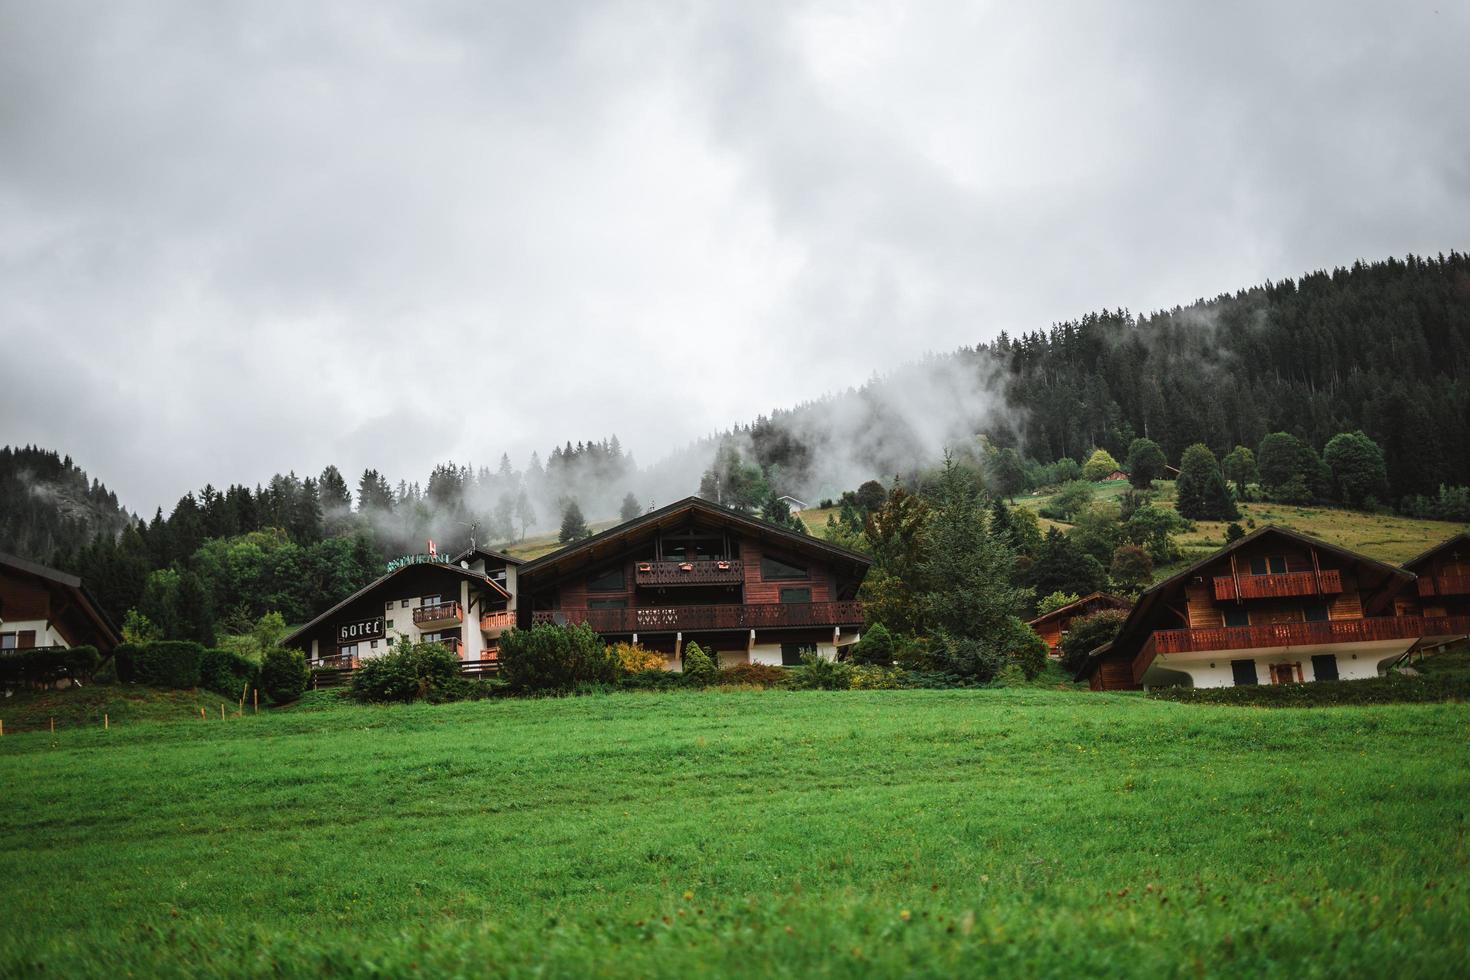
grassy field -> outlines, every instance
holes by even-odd
[[[141,723],[0,738],[0,975],[537,973],[545,976],[739,974],[1091,975],[1463,976],[1470,954],[1470,755],[1467,704],[1300,710],[1183,706],[1122,694],[995,690],[637,694],[390,708],[336,707],[194,723]]]

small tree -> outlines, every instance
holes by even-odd
[[[1225,539],[1227,544],[1232,543],[1244,537],[1246,533],[1243,527],[1238,522],[1231,522],[1226,529]]]
[[[1037,594],[1045,595],[1058,591],[1085,596],[1101,589],[1106,585],[1107,572],[1096,559],[1079,548],[1065,535],[1054,527],[1048,530],[1036,560],[1026,572],[1026,583],[1032,586]]]
[[[1250,485],[1260,481],[1255,455],[1251,449],[1238,444],[1222,461],[1222,468],[1225,478],[1234,484],[1238,497],[1245,498]]]
[[[1382,449],[1361,431],[1337,434],[1325,446],[1322,458],[1331,472],[1333,496],[1349,506],[1360,507],[1371,502],[1382,502],[1388,494],[1386,463]]]
[[[142,645],[161,639],[162,635],[160,630],[150,619],[135,608],[130,608],[126,614],[121,628],[124,642],[129,644]]]
[[[564,508],[559,536],[559,543],[566,543],[590,536],[591,532],[586,523],[581,508],[575,500],[570,500]]]
[[[1013,619],[1011,626],[1011,636],[1008,653],[1012,662],[1018,665],[1027,680],[1033,680],[1045,670],[1049,649],[1046,642],[1035,631],[1018,619]]]
[[[1103,448],[1096,448],[1083,467],[1083,478],[1090,482],[1097,482],[1105,479],[1120,468],[1115,458]]]
[[[1147,585],[1152,581],[1154,564],[1148,553],[1141,547],[1131,544],[1122,544],[1114,551],[1110,568],[1110,575],[1115,584],[1126,591],[1134,591]]]
[[[1153,480],[1161,478],[1165,474],[1166,458],[1161,447],[1151,439],[1141,437],[1133,440],[1130,445],[1127,457],[1127,465],[1131,485],[1137,489],[1146,490],[1151,486]]]
[[[1042,516],[1053,520],[1070,521],[1091,503],[1093,495],[1093,489],[1090,483],[1082,480],[1075,480],[1064,484],[1057,494],[1042,509]]]
[[[718,680],[718,669],[713,659],[695,641],[690,641],[686,646],[683,657],[682,670],[684,681],[695,686],[706,686]]]
[[[1067,635],[1062,638],[1060,649],[1064,667],[1074,673],[1085,663],[1090,652],[1115,637],[1126,618],[1125,612],[1118,610],[1102,610],[1090,616],[1074,620],[1070,623]]]
[[[1233,520],[1241,516],[1227,487],[1215,456],[1203,443],[1195,443],[1186,449],[1181,460],[1180,473],[1176,486],[1177,508],[1181,515],[1192,520]]]
[[[260,675],[260,686],[276,704],[285,704],[297,700],[304,692],[310,679],[310,673],[303,653],[296,649],[274,648],[265,652],[262,661]]]
[[[1023,461],[1014,448],[1004,448],[992,454],[988,462],[987,473],[991,488],[997,497],[1013,498],[1025,486],[1025,473]]]
[[[1322,485],[1324,466],[1314,450],[1295,436],[1285,432],[1267,434],[1257,450],[1257,460],[1260,482],[1265,492],[1273,498],[1290,502],[1305,502],[1327,489]]]
[[[1075,593],[1071,593],[1060,591],[1056,591],[1047,595],[1040,600],[1037,607],[1037,615],[1044,615],[1079,600],[1080,596]]]
[[[642,512],[641,506],[635,496],[632,492],[628,492],[623,499],[620,509],[620,518],[622,522],[628,522],[640,516]]]
[[[551,691],[562,692],[571,691],[581,684],[609,684],[617,681],[619,666],[617,655],[606,646],[596,632],[589,625],[562,626],[542,623],[527,630],[511,629],[502,636],[499,654],[502,676],[515,689],[537,692]]]
[[[881,624],[876,624],[866,632],[855,646],[852,653],[853,661],[860,664],[887,667],[892,665],[894,660],[894,645],[889,631]]]

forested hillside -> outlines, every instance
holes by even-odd
[[[1147,316],[1106,310],[1019,337],[1007,336],[914,366],[844,394],[771,414],[728,434],[767,471],[775,466],[784,487],[828,493],[834,469],[850,487],[860,478],[909,473],[917,463],[912,448],[960,433],[985,433],[996,446],[1010,447],[1043,464],[1066,457],[1082,462],[1098,446],[1123,461],[1134,437],[1151,437],[1176,466],[1186,446],[1200,441],[1222,456],[1238,445],[1257,447],[1268,433],[1285,430],[1320,451],[1335,434],[1362,429],[1385,453],[1392,504],[1412,495],[1434,496],[1441,484],[1470,484],[1470,258],[1455,252],[1435,259],[1392,259],[1270,283]],[[946,405],[910,409],[920,387],[944,392]],[[931,462],[936,454],[929,445],[922,455]]]
[[[45,563],[54,562],[58,555],[73,552],[90,541],[99,531],[116,536],[131,519],[112,492],[73,463],[69,456],[32,446],[14,447],[0,447],[0,549]]]

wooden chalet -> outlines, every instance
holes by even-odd
[[[1470,615],[1470,532],[1462,532],[1403,563],[1403,567],[1416,575],[1416,590],[1399,601],[1401,614],[1422,616],[1427,620],[1449,619],[1452,623]],[[1455,638],[1456,634],[1452,632],[1431,638],[1438,642]]]
[[[288,635],[282,644],[305,651],[311,665],[355,669],[362,660],[385,654],[396,642],[441,642],[467,664],[493,663],[497,658],[500,635],[514,624],[513,573],[521,561],[495,552],[473,549],[450,561],[432,556],[412,556],[393,563],[392,570]]]
[[[121,642],[121,634],[85,587],[79,577],[7,554],[0,553],[0,649],[20,649],[41,647],[68,648],[76,646],[94,646],[105,657]]]
[[[1074,620],[1086,617],[1104,610],[1128,610],[1133,602],[1123,597],[1099,591],[1037,617],[1027,624],[1047,643],[1050,656],[1060,656],[1059,646]]]
[[[796,664],[806,650],[830,658],[858,638],[864,619],[862,605],[854,598],[871,562],[866,556],[741,514],[692,496],[588,538],[518,568],[518,624],[524,628],[539,623],[588,624],[609,640],[626,640],[664,653],[669,667],[679,669],[684,644],[691,639],[715,653],[721,666],[739,663]]]
[[[1405,603],[1417,593],[1414,573],[1281,527],[1265,526],[1143,592],[1116,638],[1093,652],[1079,673],[1096,691],[1182,684],[1203,687],[1377,677],[1380,668],[1423,644],[1427,637],[1470,634],[1470,617],[1439,606],[1416,610]]]

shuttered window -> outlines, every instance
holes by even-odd
[[[815,647],[809,644],[791,643],[786,643],[781,645],[782,666],[801,666],[801,656],[806,653],[815,653]]]
[[[1332,654],[1313,655],[1311,659],[1314,676],[1317,681],[1331,681],[1339,679],[1338,665],[1336,655]]]
[[[1235,686],[1249,686],[1258,684],[1255,660],[1231,660],[1233,678]]]

